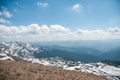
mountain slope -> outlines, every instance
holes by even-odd
[[[58,45],[52,47],[55,49],[58,49],[67,51],[81,54],[87,54],[97,56],[101,54],[102,54],[102,52],[98,50],[93,48],[83,47],[72,47],[60,46],[56,46]]]
[[[54,67],[50,67],[37,64],[33,64],[28,62],[10,61],[0,61],[0,79],[3,80],[107,80],[106,78],[98,76],[92,75],[94,74],[90,74],[79,72],[73,71],[69,71]]]
[[[107,60],[120,61],[120,48],[115,48],[117,49],[114,49],[101,55],[100,56],[101,59],[103,60]]]
[[[82,54],[75,52],[71,52],[63,50],[57,49],[52,49],[48,50],[44,50],[43,52],[36,54],[33,55],[37,58],[45,58],[56,57],[60,57],[65,59],[66,60],[79,61],[85,62],[89,62],[98,61],[99,59],[99,58],[93,55],[87,54],[82,53]]]

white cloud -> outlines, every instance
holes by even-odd
[[[108,31],[99,30],[101,29],[91,30],[79,29],[76,31],[80,34],[85,34],[83,33],[87,34],[85,33],[90,34],[90,33],[94,34],[98,34],[101,33],[99,34],[105,33]]]
[[[50,28],[46,25],[42,25],[40,28],[40,32],[38,33],[49,33],[50,32]]]
[[[80,4],[75,4],[74,6],[73,4],[72,10],[78,12],[76,11],[81,11],[81,10],[83,6]]]
[[[119,38],[120,39],[117,35],[112,34],[107,30],[95,29],[97,30],[90,30],[78,29],[77,31],[80,39],[85,40],[100,40],[113,39],[118,39]]]
[[[5,18],[0,18],[0,23],[5,24],[7,23],[8,25],[10,22],[10,21],[3,19]]]
[[[8,8],[2,7],[1,6],[2,10],[0,12],[0,16],[2,16],[8,18],[12,17],[12,13],[11,15],[10,12],[6,9]]]
[[[114,27],[116,28],[109,28],[109,31],[112,33],[120,33],[120,28]]]
[[[5,36],[1,36],[0,34],[0,39],[4,39],[8,37]]]
[[[65,33],[70,31],[71,30],[60,25],[54,24],[56,25],[51,25],[50,27],[46,25],[39,26],[38,24],[30,24],[32,25],[24,26],[18,26],[20,27],[14,26],[10,26],[0,25],[0,32],[3,34],[9,33],[14,34],[40,34],[43,33],[41,34],[48,33]]]
[[[50,5],[47,3],[37,2],[37,5],[40,7],[48,7]]]
[[[12,17],[12,13],[11,15],[10,12],[6,9],[8,8],[2,7],[1,6],[0,15],[1,19],[0,17],[0,23],[5,24],[9,24],[12,23],[4,18],[8,18]]]
[[[61,25],[56,24],[54,25],[46,26],[48,25],[43,25],[39,26],[38,24],[30,24],[32,25],[24,26],[10,26],[0,25],[0,36],[5,36],[7,37],[4,39],[8,40],[9,38],[9,40],[19,40],[23,41],[21,40],[28,41],[52,41],[56,40],[54,41],[61,40],[103,40],[116,39],[120,39],[120,28],[116,27],[114,28],[109,28],[106,30],[99,29],[93,30],[82,29],[78,29],[74,31],[72,31],[72,30]],[[16,36],[20,36],[21,37],[16,37]],[[8,38],[8,39],[7,39],[6,38]]]
[[[62,32],[60,33],[68,32],[71,30],[60,25],[54,24],[56,25],[51,25],[50,28],[52,32]]]
[[[76,31],[79,33],[89,33],[91,31],[87,30],[79,29]]]
[[[0,25],[0,34],[8,34],[10,31],[9,27],[8,27],[4,25]]]

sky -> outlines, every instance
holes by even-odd
[[[0,0],[0,36],[1,40],[0,41],[11,41],[15,40],[22,41],[47,41],[76,40],[103,40],[116,39],[120,39],[120,0],[71,0]]]

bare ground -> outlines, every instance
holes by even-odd
[[[29,62],[19,61],[11,61],[7,60],[3,61],[0,60],[0,80],[108,80],[105,77],[93,75],[94,74],[80,72],[65,70],[64,70],[60,68],[53,67],[40,65],[38,64],[33,64]]]

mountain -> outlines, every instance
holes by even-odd
[[[0,43],[0,52],[2,53],[6,53],[8,56],[8,54],[11,55],[9,54],[23,58],[29,58],[34,57],[34,52],[38,51],[37,50],[37,48],[32,46],[32,45],[26,43],[18,42],[4,42]]]
[[[0,53],[0,60],[10,60],[14,61],[14,59],[6,54],[4,53]]]
[[[45,58],[56,57],[60,57],[66,60],[78,61],[87,62],[94,62],[106,60],[109,61],[120,61],[119,56],[120,58],[120,49],[119,47],[111,50],[112,51],[110,51],[103,53],[100,51],[92,48],[80,47],[73,47],[57,46],[44,46],[39,44],[35,45],[37,44],[33,44],[18,42],[4,42],[0,43],[0,52],[2,53],[6,53],[8,55],[14,56],[18,56],[20,58]]]
[[[102,52],[106,52],[114,48],[120,47],[120,40],[74,40],[70,41],[51,41],[37,42],[34,43],[33,41],[33,44],[39,45],[52,46],[57,45],[57,46],[72,47],[82,47],[96,49]]]
[[[101,60],[101,62],[106,64],[118,67],[120,66],[120,61],[110,60]]]
[[[96,56],[88,54],[83,54],[85,53],[81,54],[76,52],[70,52],[66,50],[65,52],[65,50],[55,49],[50,49],[48,50],[44,50],[44,51],[37,54],[34,54],[36,58],[45,58],[56,57],[60,57],[65,59],[66,60],[78,61],[89,62],[98,61],[99,60]]]
[[[101,54],[102,54],[102,52],[96,49],[87,47],[69,47],[63,46],[59,46],[55,45],[57,46],[52,46],[52,48],[57,49],[65,50],[71,52],[82,54],[87,54],[97,56]]]
[[[116,66],[115,66],[111,64],[109,65],[105,63],[90,61],[92,62],[83,63],[85,62],[81,61],[82,57],[85,60],[91,60],[91,56],[90,59],[89,58],[88,53],[87,55],[83,53],[79,54],[81,53],[70,52],[66,50],[54,48],[49,46],[50,47],[46,46],[42,46],[38,45],[37,46],[29,43],[15,42],[3,42],[1,43],[0,44],[0,60],[4,60],[21,61],[34,63],[41,64],[49,66],[54,66],[62,68],[62,69],[73,70],[80,72],[90,73],[101,76],[104,76],[109,79],[114,80],[118,80],[120,79],[119,75],[120,77],[120,65]],[[86,55],[86,57],[85,57],[81,55]],[[81,56],[81,59],[80,58]]]
[[[101,56],[100,54],[100,58],[103,60],[107,60],[118,61],[120,62],[120,46],[119,48],[113,49],[112,50],[102,54]]]
[[[33,58],[31,57],[40,58],[45,58],[56,57],[60,57],[65,59],[68,60],[79,61],[77,60],[84,62],[92,62],[99,61],[99,58],[94,55],[92,55],[92,53],[95,54],[95,53],[97,50],[86,48],[73,48],[73,49],[70,47],[65,47],[67,48],[63,47],[58,49],[56,46],[56,48],[48,46],[47,47],[39,45],[35,46],[37,45],[32,45],[19,42],[11,42],[9,43],[1,43],[0,46],[3,52],[11,54],[15,56],[18,56],[22,58]]]

